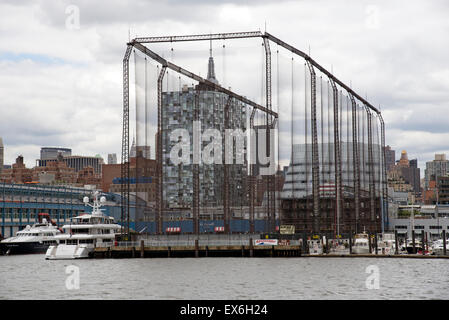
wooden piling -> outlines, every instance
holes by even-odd
[[[208,257],[208,254],[209,250],[208,246],[205,246],[205,256]]]
[[[195,257],[198,258],[199,256],[199,243],[197,238],[195,241]]]
[[[329,247],[328,242],[328,238],[326,235],[326,254],[329,254]]]
[[[413,253],[416,253],[416,249],[415,238],[415,232],[416,231],[412,230],[412,239]]]
[[[372,254],[372,243],[371,238],[371,234],[369,231],[368,236],[368,241],[369,249],[369,253]]]
[[[407,245],[408,239],[408,230],[405,234],[405,238],[404,240],[405,242],[404,241],[405,245]]]
[[[352,241],[353,239],[352,230],[349,235],[349,254],[352,254]]]
[[[427,235],[429,235],[426,231],[425,234],[425,250],[428,251],[429,251],[428,240],[429,236]]]
[[[140,257],[143,258],[144,258],[144,240],[141,240],[140,247]]]
[[[395,235],[395,254],[397,255],[399,253],[398,246],[398,233],[396,229],[394,233]]]
[[[302,251],[306,254],[308,254],[309,253],[307,249],[307,237],[304,233],[303,237],[302,246]]]
[[[377,231],[374,236],[375,246],[375,254],[378,255],[378,236]]]
[[[249,240],[250,256],[251,257],[255,256],[254,255],[253,243],[253,239],[251,237]]]
[[[421,233],[422,247],[421,245],[422,249],[422,255],[425,255],[425,232],[423,229]]]
[[[171,248],[172,247],[168,246],[167,255],[170,259],[171,256]]]
[[[447,252],[446,247],[446,230],[444,230],[442,231],[443,241],[443,255],[446,255]]]

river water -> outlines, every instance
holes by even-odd
[[[449,299],[449,259],[341,258],[216,258],[100,259],[57,261],[47,261],[40,255],[0,256],[0,299],[201,299],[276,299],[288,300],[307,299]],[[79,282],[72,281],[78,273]]]

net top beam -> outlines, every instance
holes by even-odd
[[[156,61],[162,65],[183,75],[206,85],[212,89],[221,92],[257,109],[262,111],[276,118],[279,117],[277,113],[250,100],[243,96],[237,94],[214,83],[199,76],[168,61],[157,54],[140,43],[132,41],[127,45],[134,47],[143,53]]]
[[[213,40],[239,39],[246,38],[251,38],[262,37],[263,35],[259,30],[254,32],[245,32],[227,33],[207,34],[195,35],[173,36],[151,37],[139,37],[134,39],[133,42],[144,43],[154,43],[173,42],[190,41]]]
[[[148,43],[180,42],[185,41],[194,41],[217,40],[252,38],[258,38],[256,37],[266,38],[275,43],[308,61],[315,67],[346,91],[369,108],[380,115],[380,111],[372,105],[365,99],[359,95],[314,60],[308,55],[267,32],[263,33],[259,31],[253,31],[251,32],[219,33],[213,34],[199,34],[195,35],[173,36],[151,37],[141,37],[135,38],[132,42],[133,44]]]

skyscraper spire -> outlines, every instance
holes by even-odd
[[[212,57],[212,38],[210,41],[210,57]]]
[[[214,62],[212,54],[212,40],[210,40],[210,55],[208,65],[208,69],[207,80],[208,80],[216,84],[218,84],[218,82],[215,77],[214,64]]]

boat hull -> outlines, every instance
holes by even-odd
[[[0,250],[1,254],[5,255],[34,254],[42,254],[46,252],[49,246],[50,245],[37,242],[12,242],[10,243],[0,243]]]
[[[352,249],[352,253],[355,254],[369,254],[370,252],[369,253],[369,248],[365,247],[361,247],[355,246]]]
[[[410,254],[416,254],[422,250],[420,246],[415,246],[415,248],[412,247],[414,246],[407,246],[406,249],[407,253]]]
[[[395,253],[395,248],[391,247],[378,247],[378,254],[387,255],[394,255]]]
[[[81,259],[85,259],[90,257],[92,252],[93,252],[93,248],[84,246],[76,245],[64,245],[60,244],[56,246],[50,246],[47,250],[45,259],[50,260],[64,260]]]

